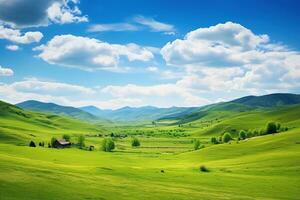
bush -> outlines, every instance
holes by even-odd
[[[212,137],[211,139],[211,143],[214,144],[218,144],[218,141],[216,137]]]
[[[241,140],[245,140],[247,136],[246,132],[243,130],[242,129],[239,133],[239,139]]]
[[[209,170],[206,166],[202,165],[203,166],[199,166],[201,167],[199,168],[201,172],[209,172]]]
[[[29,143],[29,147],[36,147],[35,143],[32,141]]]
[[[52,137],[51,140],[51,147],[54,147],[54,145],[57,139],[54,137]]]
[[[199,149],[201,144],[199,140],[195,140],[194,145],[194,150],[198,150]]]
[[[69,136],[71,135],[65,134],[61,137],[64,139],[69,142],[70,142],[71,137]]]
[[[84,135],[80,135],[78,138],[78,146],[81,150],[84,146],[85,148],[85,139]]]
[[[105,138],[102,143],[102,147],[101,149],[106,152],[111,152],[114,148],[115,150],[115,145],[114,141],[110,138]]]
[[[133,138],[131,142],[132,147],[139,147],[140,145],[140,140],[139,142],[138,138]]]
[[[269,122],[267,125],[266,130],[266,134],[272,134],[277,132],[277,126],[275,122]]]
[[[222,140],[224,143],[228,143],[231,139],[232,141],[232,137],[230,133],[227,132],[223,135]]]
[[[279,123],[277,123],[276,126],[277,131],[281,129],[281,124]]]

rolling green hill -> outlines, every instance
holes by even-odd
[[[69,117],[65,117],[52,114],[48,114],[26,110],[10,104],[0,101],[0,136],[1,142],[5,142],[21,144],[25,144],[27,145],[30,140],[41,139],[45,139],[50,140],[52,136],[60,136],[64,133],[75,134],[101,133],[103,130],[102,125],[96,125],[74,119]]]
[[[243,97],[232,101],[230,102],[238,103],[249,106],[258,107],[271,107],[287,105],[298,104],[300,103],[300,95],[296,94],[282,93],[276,93],[274,94],[265,95],[261,96],[249,96]]]
[[[271,95],[257,96],[249,96],[240,98],[232,101],[219,103],[205,106],[199,108],[190,113],[184,114],[186,113],[179,114],[174,117],[169,115],[163,117],[157,120],[167,120],[169,119],[176,120],[176,124],[181,124],[190,123],[202,119],[210,120],[230,117],[231,115],[236,114],[243,112],[258,110],[266,110],[279,107],[298,104],[300,103],[300,95],[294,94],[269,94]]]
[[[16,104],[18,107],[26,109],[35,111],[44,112],[50,113],[63,116],[67,116],[78,119],[82,120],[95,121],[100,120],[100,119],[93,115],[80,109],[69,106],[63,106],[52,103],[46,103],[32,100],[28,100],[30,101],[27,101]]]
[[[197,114],[194,118],[190,114],[187,122],[182,124],[164,125],[157,126],[150,123],[147,127],[143,125],[127,126],[111,126],[107,127],[67,117],[26,110],[4,102],[0,102],[0,199],[16,200],[55,199],[77,200],[86,199],[127,199],[234,199],[238,200],[263,199],[298,199],[300,195],[299,189],[300,171],[300,104],[258,108],[234,102],[216,104],[198,108]],[[226,131],[234,133],[240,130],[256,130],[264,128],[268,121],[280,122],[282,126],[289,127],[287,131],[269,135],[258,136],[239,141],[234,140],[229,143],[214,145],[208,142],[212,136],[218,136]],[[36,142],[43,141],[47,142],[53,136],[60,137],[65,133],[70,134],[74,143],[78,134],[84,134],[86,138],[86,146],[93,145],[97,150],[93,151],[81,150],[75,147],[68,149],[56,149],[41,147],[32,148],[28,147],[28,142],[32,140]],[[95,135],[109,133],[135,135],[141,142],[141,147],[135,148],[131,147],[131,137],[123,138],[114,138],[116,149],[112,152],[104,152],[100,150],[103,138]],[[198,150],[194,150],[192,141],[196,139],[205,144],[205,148]],[[199,166],[205,166],[209,172],[201,171]],[[185,133],[181,137],[173,133]],[[144,135],[140,133],[151,133],[151,135]]]

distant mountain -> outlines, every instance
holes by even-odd
[[[279,106],[296,104],[300,103],[300,95],[296,94],[280,93],[277,93],[273,94],[266,95],[260,96],[249,96],[243,97],[232,101],[230,102],[237,103],[249,106],[258,107],[272,107]]]
[[[67,116],[82,120],[93,121],[99,120],[99,118],[95,116],[90,113],[84,111],[80,109],[68,106],[62,106],[57,104],[51,103],[46,103],[38,101],[32,100],[28,100],[30,101],[26,101],[16,104],[18,107],[26,109],[35,111],[44,112],[50,113],[63,116]]]
[[[175,115],[173,116],[179,115],[184,113],[188,113],[193,111],[197,108],[174,107],[168,108],[159,108],[151,106],[137,107],[131,107],[127,106],[119,109],[113,110],[103,110],[98,108],[94,106],[88,106],[79,108],[94,115],[100,117],[108,119],[115,121],[151,121],[156,120],[164,116],[171,115]]]
[[[99,109],[98,107],[94,106],[85,106],[83,107],[79,107],[79,109],[89,113],[93,115],[103,117],[104,114],[105,116],[105,114],[110,112],[113,110],[105,109]]]

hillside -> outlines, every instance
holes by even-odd
[[[27,101],[26,101],[16,104],[18,107],[30,110],[44,112],[50,113],[63,116],[67,116],[78,119],[82,120],[91,121],[96,121],[100,119],[89,113],[74,107],[68,106],[63,106],[52,103],[47,103],[31,100]]]
[[[168,119],[176,120],[176,124],[181,124],[190,123],[202,119],[209,120],[216,119],[220,119],[229,117],[234,114],[238,114],[238,113],[251,111],[258,110],[266,110],[274,108],[281,107],[298,104],[300,103],[300,95],[294,94],[268,94],[270,95],[258,96],[250,96],[244,97],[227,102],[225,102],[204,106],[197,109],[190,113],[184,114],[179,114],[174,117],[170,115],[165,116],[157,120],[170,120]]]
[[[243,97],[232,101],[230,102],[237,103],[249,106],[258,107],[274,107],[279,106],[296,104],[300,103],[300,95],[296,94],[280,93],[274,93],[276,94],[272,94],[260,96],[249,96]]]
[[[47,114],[33,111],[25,110],[16,106],[0,101],[0,138],[2,142],[14,143],[19,144],[26,144],[27,146],[29,140],[35,140],[35,138],[44,138],[50,140],[52,136],[60,136],[65,133],[74,134],[102,133],[104,129],[101,125],[96,125],[90,124],[86,122],[77,120],[72,118],[51,114]]]

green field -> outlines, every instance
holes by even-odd
[[[0,126],[0,199],[6,200],[19,199],[83,199],[91,200],[110,199],[300,199],[300,105],[261,109],[242,112],[238,111],[212,111],[203,117],[185,123],[179,126],[175,121],[163,121],[157,125],[147,124],[140,125],[92,124],[65,117],[23,110],[8,104],[1,103]],[[282,126],[287,127],[288,131],[267,135],[253,137],[239,142],[234,140],[229,143],[214,145],[210,143],[210,137],[219,136],[227,131],[235,133],[241,130],[257,130],[264,129],[268,121],[280,122]],[[97,148],[93,151],[81,150],[75,147],[68,149],[57,149],[42,147],[31,148],[27,145],[32,140],[37,143],[43,141],[48,143],[52,136],[60,137],[64,133],[71,134],[73,143],[77,141],[77,136],[83,133],[86,137],[86,146],[93,145]],[[115,138],[116,149],[112,152],[104,152],[99,149],[103,139],[103,135],[112,133],[116,135],[127,134],[125,138]],[[132,148],[130,143],[132,134],[141,141],[141,147]],[[193,142],[197,138],[206,147],[199,150],[193,150]],[[205,166],[210,172],[203,172],[199,170],[200,166]]]

